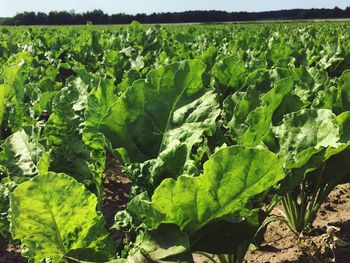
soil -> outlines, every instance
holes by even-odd
[[[314,228],[308,236],[297,236],[290,230],[286,224],[280,221],[276,221],[268,225],[264,238],[265,240],[259,249],[248,252],[245,258],[245,263],[328,263],[332,262],[341,263],[350,263],[350,190],[349,185],[340,185],[335,188],[322,206],[314,223]],[[212,263],[203,256],[195,255],[195,263]],[[272,211],[272,215],[281,216],[281,207],[277,207]]]
[[[20,247],[12,244],[6,240],[0,235],[0,263],[24,263],[28,261],[20,255]]]
[[[335,188],[322,206],[314,223],[314,228],[309,235],[305,235],[298,238],[285,224],[279,221],[275,221],[269,225],[265,234],[265,241],[259,249],[254,251],[249,251],[245,258],[247,263],[323,263],[333,262],[342,263],[350,263],[350,190],[348,185],[340,185]],[[278,207],[271,213],[275,215],[281,215],[280,207]]]
[[[129,179],[122,175],[122,165],[115,159],[109,156],[107,158],[106,170],[103,176],[103,180],[104,194],[102,211],[105,217],[106,221],[106,226],[111,234],[114,241],[116,241],[124,238],[123,234],[120,232],[111,228],[114,223],[114,217],[117,212],[125,209],[128,201],[128,194],[131,188],[131,182]]]
[[[331,193],[327,200],[322,206],[314,224],[314,230],[307,236],[297,237],[282,221],[275,221],[268,226],[265,235],[265,240],[260,248],[253,251],[249,251],[246,256],[246,263],[326,263],[330,262],[345,263],[350,263],[350,192],[349,185],[340,185]],[[111,229],[114,221],[114,215],[119,211],[125,209],[131,185],[131,182],[126,178],[122,176],[122,167],[117,161],[109,157],[107,160],[107,168],[103,178],[104,191],[105,193],[102,211],[106,219],[106,225],[115,241],[124,238],[122,233]],[[0,236],[0,263],[23,263],[28,261],[20,256],[20,248],[10,243]],[[194,257],[196,263],[211,263],[202,256],[196,255]],[[280,207],[276,207],[271,214],[278,216],[281,215]]]

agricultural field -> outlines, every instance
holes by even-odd
[[[0,38],[0,262],[94,262],[107,263],[187,262],[233,263],[250,262],[350,262],[350,22],[338,22],[144,26],[135,21],[129,26],[26,27],[0,27]],[[288,255],[281,255],[281,241],[271,241],[275,235],[286,241]]]

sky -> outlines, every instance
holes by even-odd
[[[65,10],[68,11],[75,10],[77,13],[96,9],[100,9],[109,14],[118,13],[125,13],[130,14],[175,11],[198,10],[212,10],[235,11],[263,11],[298,8],[332,8],[336,6],[343,8],[350,6],[350,1],[340,0],[267,0],[186,0],[0,0],[0,17],[7,17],[14,16],[16,13],[26,11],[44,12]]]

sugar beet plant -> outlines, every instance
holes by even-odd
[[[286,182],[287,185],[292,185],[301,181],[300,185],[290,191],[282,198],[282,202],[286,217],[291,228],[296,232],[300,232],[311,226],[322,204],[336,185],[348,182],[348,166],[347,161],[349,141],[347,133],[348,131],[349,112],[344,112],[336,116],[331,110],[319,109],[317,110],[305,110],[290,114],[285,116],[282,125],[276,128],[276,133],[280,140],[281,144],[280,154],[288,157],[286,164],[290,171],[289,176]],[[303,143],[297,142],[295,138],[302,139]],[[289,125],[293,123],[293,127]]]
[[[202,254],[213,262],[242,262],[251,243],[261,244],[268,215],[280,199],[288,225],[297,234],[310,228],[322,203],[336,185],[349,182],[350,111],[349,76],[349,26],[345,23],[294,24],[146,27],[134,22],[130,27],[122,27],[30,28],[0,28],[0,119],[1,123],[0,180],[0,234],[22,246],[22,256],[33,262],[194,262],[193,253]],[[116,214],[113,228],[124,234],[125,238],[115,241],[108,231],[103,213],[104,199],[103,173],[111,167],[106,166],[107,155],[123,164],[123,173],[133,181],[127,207]]]

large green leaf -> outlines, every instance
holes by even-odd
[[[21,130],[8,137],[1,146],[2,150],[0,153],[0,169],[2,173],[0,177],[0,232],[4,235],[9,235],[9,224],[7,216],[9,207],[9,197],[13,190],[21,183],[28,180],[32,177],[45,171],[48,169],[49,163],[45,163],[45,159],[49,158],[49,152],[45,153],[42,145],[38,143],[36,135],[30,136],[23,130]],[[2,179],[2,175],[7,177],[3,178]]]
[[[241,89],[245,81],[246,76],[247,72],[244,61],[240,60],[240,58],[236,56],[229,56],[231,57],[226,57],[221,61],[217,62],[212,69],[212,73],[222,90],[225,91],[228,89],[232,89],[236,91]]]
[[[44,136],[48,141],[50,145],[59,147],[64,146],[72,146],[72,140],[77,140],[76,136],[79,138],[82,120],[82,116],[86,105],[88,92],[87,91],[88,87],[79,77],[68,83],[67,87],[62,88],[55,97],[52,108],[52,112],[45,126]]]
[[[308,116],[312,119],[299,123],[304,126],[298,129],[296,125],[292,137],[302,138],[308,132],[313,133],[312,128],[319,129],[318,126],[322,129],[318,138],[308,136],[310,140],[303,140],[303,144],[297,144],[292,140],[284,141],[284,147],[290,143],[289,149],[291,150],[290,156],[287,155],[286,167],[291,169],[291,174],[284,183],[285,188],[292,189],[298,185],[303,180],[308,180],[310,185],[319,185],[318,187],[326,186],[327,184],[335,186],[340,183],[344,183],[350,180],[350,170],[348,158],[349,153],[350,139],[349,127],[350,123],[350,111],[338,115],[334,120],[334,115],[329,112],[328,119],[326,114],[318,120],[313,119],[313,117],[322,115],[315,115],[315,111]],[[329,133],[336,137],[327,137],[327,127],[334,130]],[[295,113],[295,119],[302,120],[300,116],[303,112]],[[307,116],[308,111],[305,111],[303,115]],[[289,131],[294,130],[290,126]],[[326,122],[321,125],[320,122]],[[286,118],[293,116],[288,115]]]
[[[20,67],[19,65],[15,65],[8,68],[3,72],[2,76],[5,80],[3,84],[0,84],[0,123],[3,123],[2,122],[6,107],[6,105],[9,101],[15,94],[15,90],[13,86],[14,84],[15,83],[20,81]]]
[[[182,174],[198,175],[202,157],[206,152],[208,147],[206,138],[212,136],[217,127],[217,119],[220,113],[219,105],[217,96],[213,91],[209,91],[198,99],[176,110],[173,114],[172,122],[174,126],[165,133],[164,132],[163,147],[157,158],[149,160],[140,164],[135,164],[130,167],[130,174],[133,180],[140,187],[144,187],[148,190],[153,191],[160,183],[165,178],[176,178]]]
[[[26,52],[21,52],[11,57],[10,57],[1,70],[0,79],[0,123],[4,125],[3,120],[5,116],[8,116],[11,128],[14,131],[21,129],[26,122],[24,114],[25,108],[29,108],[30,104],[24,102],[25,92],[25,88],[24,84],[27,76],[24,72],[29,69],[29,65],[31,64],[32,58],[30,54]],[[5,114],[8,108],[9,113],[10,114],[6,115]]]
[[[321,109],[316,110],[312,109],[313,110],[303,110],[293,113],[285,115],[283,119],[283,123],[274,130],[280,144],[280,149],[278,154],[286,159],[286,168],[293,168],[300,167],[303,165],[311,158],[311,156],[321,151],[325,148],[330,147],[336,148],[339,146],[340,132],[340,128],[336,121],[336,117],[331,110]]]
[[[49,173],[47,174],[38,176],[29,181],[18,186],[12,194],[10,198],[10,211],[11,231],[13,238],[21,240],[23,247],[23,255],[37,261],[46,258],[50,258],[55,262],[59,262],[70,250],[82,248],[90,248],[102,253],[109,258],[113,253],[112,243],[104,226],[104,217],[98,212],[96,212],[97,201],[96,196],[87,191],[84,186],[76,181],[71,177],[64,174]]]
[[[84,183],[90,190],[97,194],[100,200],[102,199],[101,187],[102,187],[101,177],[105,164],[105,155],[100,155],[92,156],[92,149],[83,142],[83,134],[85,121],[84,117],[88,102],[88,90],[89,86],[80,78],[75,78],[67,84],[67,87],[62,88],[55,97],[52,108],[53,111],[45,125],[43,136],[46,148],[51,149],[50,170],[56,172],[62,172],[71,175],[80,182]]]
[[[115,93],[114,95],[115,88],[113,80],[105,79],[100,79],[97,87],[90,92],[87,98],[87,104],[86,109],[84,113],[84,119],[85,119],[83,132],[82,136],[82,140],[86,145],[90,147],[92,151],[91,154],[94,161],[96,163],[102,168],[104,168],[106,160],[106,155],[105,151],[106,145],[106,140],[104,136],[100,131],[100,127],[101,121],[104,116],[107,112],[110,107],[115,101],[117,97]]]
[[[277,158],[276,155],[264,149],[249,148],[241,146],[234,146],[222,149],[213,155],[204,165],[204,173],[200,176],[196,177],[180,176],[178,180],[168,179],[164,180],[160,186],[156,189],[152,199],[152,204],[154,209],[165,216],[160,223],[173,223],[179,225],[182,230],[189,234],[193,234],[203,227],[212,222],[242,211],[245,207],[248,200],[252,197],[267,190],[285,177],[282,167],[282,161]]]
[[[38,174],[38,166],[39,162],[45,151],[42,145],[39,144],[36,138],[28,136],[24,129],[15,133],[8,137],[2,145],[2,152],[0,152],[0,164],[3,168],[6,173],[11,177],[32,177]]]
[[[234,137],[241,135],[247,130],[247,125],[245,122],[249,114],[259,106],[261,102],[259,96],[260,95],[258,91],[252,87],[250,87],[244,92],[237,92],[232,95],[225,100],[223,106],[223,110],[225,121],[225,125],[230,131]]]
[[[246,122],[248,124],[248,128],[243,135],[238,138],[239,142],[244,145],[249,146],[254,146],[258,145],[269,131],[272,126],[272,119],[274,111],[278,108],[284,97],[289,93],[290,93],[293,87],[293,80],[289,78],[276,82],[273,88],[261,98],[262,105],[253,111],[248,114]]]
[[[123,147],[127,152],[128,157],[131,162],[140,162],[157,157],[164,148],[164,134],[174,126],[173,120],[173,116],[176,111],[187,104],[192,102],[200,97],[205,92],[202,81],[202,76],[205,70],[205,65],[199,60],[192,60],[175,63],[150,72],[145,80],[138,80],[123,94],[109,110],[102,123],[101,128],[106,137],[110,140],[114,148]]]
[[[338,82],[338,88],[336,98],[334,104],[334,109],[339,112],[347,111],[350,110],[350,91],[349,87],[350,83],[350,70],[346,70],[339,79]]]
[[[284,78],[284,79],[277,81],[274,85],[272,89],[260,97],[258,91],[252,87],[248,88],[246,92],[238,92],[227,98],[224,103],[224,110],[226,122],[226,126],[230,129],[232,136],[238,140],[240,144],[248,146],[255,146],[259,144],[268,133],[272,125],[272,121],[274,113],[279,107],[286,96],[291,93],[294,83],[292,78]]]

